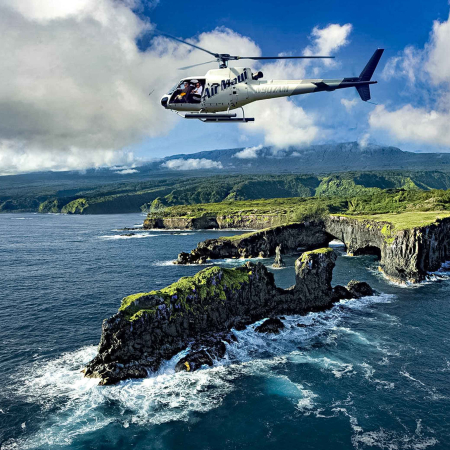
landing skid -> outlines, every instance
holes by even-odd
[[[243,123],[252,122],[256,119],[250,118],[245,117],[244,111],[242,108],[243,117],[235,117],[238,115],[235,113],[201,113],[203,112],[195,113],[187,113],[182,117],[186,119],[197,119],[203,122],[208,123],[219,122],[224,123],[241,122]]]

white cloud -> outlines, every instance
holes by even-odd
[[[311,55],[332,56],[332,53],[337,51],[342,47],[348,44],[349,40],[348,38],[352,30],[352,25],[350,24],[341,25],[337,24],[331,24],[324,28],[315,27],[311,34],[312,44],[305,49],[305,55]],[[326,59],[322,62],[329,66],[336,64],[332,59]],[[318,70],[318,67],[313,70]]]
[[[215,161],[204,158],[198,159],[175,159],[167,161],[160,166],[174,170],[187,170],[210,169],[223,169],[223,164],[219,161]]]
[[[258,146],[246,148],[234,154],[233,157],[235,157],[241,159],[254,159],[258,157],[258,151],[262,149],[264,147],[261,145]]]
[[[350,100],[343,98],[341,100],[341,104],[344,106],[347,111],[351,111],[353,108],[358,102],[358,100],[356,99]]]
[[[130,169],[124,169],[113,172],[115,173],[123,175],[131,174],[136,173],[140,172],[139,171],[135,169]]]
[[[17,141],[0,140],[0,175],[10,175],[18,173],[51,170],[55,171],[72,170],[84,170],[90,168],[97,168],[114,165],[131,165],[135,159],[132,152],[99,149],[92,151],[88,149],[72,148],[68,148],[63,152],[38,148],[23,147],[17,143]]]
[[[384,105],[377,106],[370,116],[369,121],[372,128],[387,130],[398,139],[405,141],[411,141],[446,146],[450,146],[450,115],[448,111],[444,111],[428,110],[424,108],[416,108],[408,104],[399,109],[392,111],[388,111]]]
[[[14,0],[3,0],[3,4],[20,12],[26,19],[31,20],[47,21],[56,19],[60,19],[72,16],[83,14],[87,10],[91,10],[92,3],[88,0],[72,0],[68,1],[52,0],[24,0],[20,1]]]
[[[337,24],[331,24],[324,28],[315,27],[312,32],[311,35],[314,40],[312,48],[307,49],[313,54],[319,54],[325,56],[331,55],[331,53],[348,44],[348,37],[352,29],[352,25],[350,24],[341,25]]]
[[[352,30],[352,24],[341,25],[337,24],[331,24],[326,27],[321,29],[317,27],[314,28],[310,36],[311,44],[305,48],[302,52],[304,56],[330,56],[341,48],[349,43],[349,36]],[[301,79],[306,77],[308,68],[314,63],[313,73],[317,75],[324,66],[329,67],[337,64],[333,59],[313,60],[303,59],[305,60],[279,60],[273,63],[264,64],[262,68],[266,79]]]
[[[277,149],[294,145],[308,144],[314,140],[319,132],[319,128],[315,123],[315,117],[305,112],[303,108],[295,105],[291,100],[280,98],[264,102],[264,108],[254,104],[248,106],[248,115],[257,114],[257,120],[248,129],[249,132],[263,132],[266,146],[273,146]]]
[[[388,60],[381,75],[383,79],[388,80],[399,76],[406,77],[411,84],[415,83],[417,74],[420,73],[420,68],[423,64],[423,54],[424,53],[411,46],[409,46],[404,49],[402,56],[393,57]]]
[[[358,142],[361,148],[363,148],[367,147],[368,143],[369,143],[370,133],[365,133],[360,139]]]
[[[402,141],[450,147],[450,62],[448,56],[448,50],[450,46],[450,15],[448,20],[443,22],[435,21],[429,40],[423,49],[417,49],[410,46],[406,47],[402,55],[389,60],[383,73],[386,78],[399,77],[405,77],[412,83],[420,80],[424,82],[426,92],[430,99],[429,106],[415,106],[413,102],[418,96],[416,91],[412,90],[413,98],[411,103],[390,110],[384,105],[377,106],[369,117],[370,126],[374,129],[386,130],[394,137]]]

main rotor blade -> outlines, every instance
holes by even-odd
[[[332,56],[278,56],[276,57],[238,57],[238,59],[262,60],[266,60],[285,59],[333,59],[336,57]]]
[[[203,51],[215,57],[218,57],[218,54],[212,52],[203,48],[193,44],[180,39],[165,33],[159,33],[162,35],[168,37],[181,43],[183,43],[190,46],[202,51]]]
[[[210,61],[202,63],[189,66],[178,68],[178,70],[184,70],[199,66],[217,62],[217,60],[212,60],[214,61]]]

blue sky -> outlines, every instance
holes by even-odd
[[[450,151],[450,21],[448,0],[420,2],[416,0],[367,2],[347,1],[296,1],[274,2],[250,0],[241,3],[167,0],[66,0],[62,3],[51,0],[5,0],[0,3],[0,55],[0,175],[46,170],[63,170],[110,166],[130,166],[167,155],[225,148],[273,146],[274,150],[288,146],[350,141],[394,145],[409,151]],[[268,79],[338,78],[358,75],[376,48],[384,48],[385,52],[374,77],[380,84],[371,87],[373,104],[361,102],[354,88],[254,103],[246,107],[246,114],[255,117],[255,122],[247,124],[209,124],[184,120],[161,107],[160,99],[181,77],[203,74],[214,65],[194,69],[196,73],[182,72],[176,68],[206,61],[209,56],[187,46],[151,33],[153,27],[218,52],[275,55],[282,53],[302,55],[306,49],[314,54],[326,52],[336,56],[335,63],[327,61],[248,64],[253,68],[261,68]]]

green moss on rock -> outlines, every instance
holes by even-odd
[[[60,209],[59,208],[59,203],[57,199],[50,199],[43,202],[39,205],[38,212],[41,213],[58,213]]]
[[[170,313],[171,317],[188,312],[196,313],[207,307],[213,302],[226,300],[226,289],[231,290],[236,290],[241,288],[242,284],[248,283],[251,272],[247,267],[243,267],[232,269],[221,268],[216,266],[202,270],[192,277],[185,277],[165,288],[144,293],[133,294],[123,299],[119,311],[124,312],[126,317],[130,320],[136,320],[146,313],[151,314],[155,314],[158,308],[164,305]]]
[[[298,262],[302,267],[310,261],[312,255],[325,255],[331,253],[333,253],[333,249],[329,247],[324,247],[326,248],[321,248],[310,251],[304,252],[299,259]]]
[[[84,198],[79,198],[77,199],[72,201],[66,205],[61,209],[61,212],[65,214],[82,214],[83,212],[89,205],[88,201]]]

